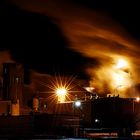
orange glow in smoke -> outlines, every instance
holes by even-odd
[[[117,63],[116,68],[119,69],[127,67],[128,65],[127,61],[126,61],[123,59],[119,59]]]
[[[140,100],[139,96],[138,98],[137,96],[136,101],[139,102]]]

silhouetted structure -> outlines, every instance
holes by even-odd
[[[120,98],[117,96],[115,97],[99,98],[97,99],[86,101],[81,102],[81,106],[77,107],[72,105],[74,104],[73,103],[69,103],[61,104],[56,105],[55,114],[61,114],[80,115],[78,116],[82,119],[81,123],[82,127],[83,125],[84,131],[91,132],[117,132],[118,134],[118,136],[125,137],[131,137],[131,133],[137,131],[135,130],[140,130],[140,102],[135,99],[131,98]]]
[[[18,107],[22,107],[22,91],[24,83],[24,70],[22,65],[15,63],[4,63],[3,66],[3,100],[10,100],[11,102],[11,104],[16,105],[11,107],[17,108],[16,106],[18,103]]]

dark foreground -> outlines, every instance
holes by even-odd
[[[103,139],[116,140],[129,140],[133,139],[136,140],[140,139],[140,132],[133,134],[131,138],[129,137],[119,137],[118,138],[117,133],[96,133],[90,132],[90,133],[82,131],[79,132],[81,126],[79,117],[78,116],[60,115],[53,115],[46,114],[42,115],[37,115],[17,116],[0,116],[0,139],[22,139],[20,140],[29,139],[49,139],[56,140],[54,139],[74,140],[85,140],[90,139],[99,140]]]

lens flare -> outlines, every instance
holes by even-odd
[[[58,96],[61,95],[66,95],[67,91],[65,88],[58,88],[56,91],[56,92]]]
[[[63,103],[65,101],[67,92],[67,91],[68,90],[63,87],[56,89],[56,93],[58,98],[58,102],[61,103]]]

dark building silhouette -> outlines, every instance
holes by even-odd
[[[4,63],[3,66],[3,100],[10,100],[11,102],[11,104],[19,104],[19,108],[23,107],[22,106],[22,93],[24,82],[24,70],[22,65],[21,64],[13,63]]]

